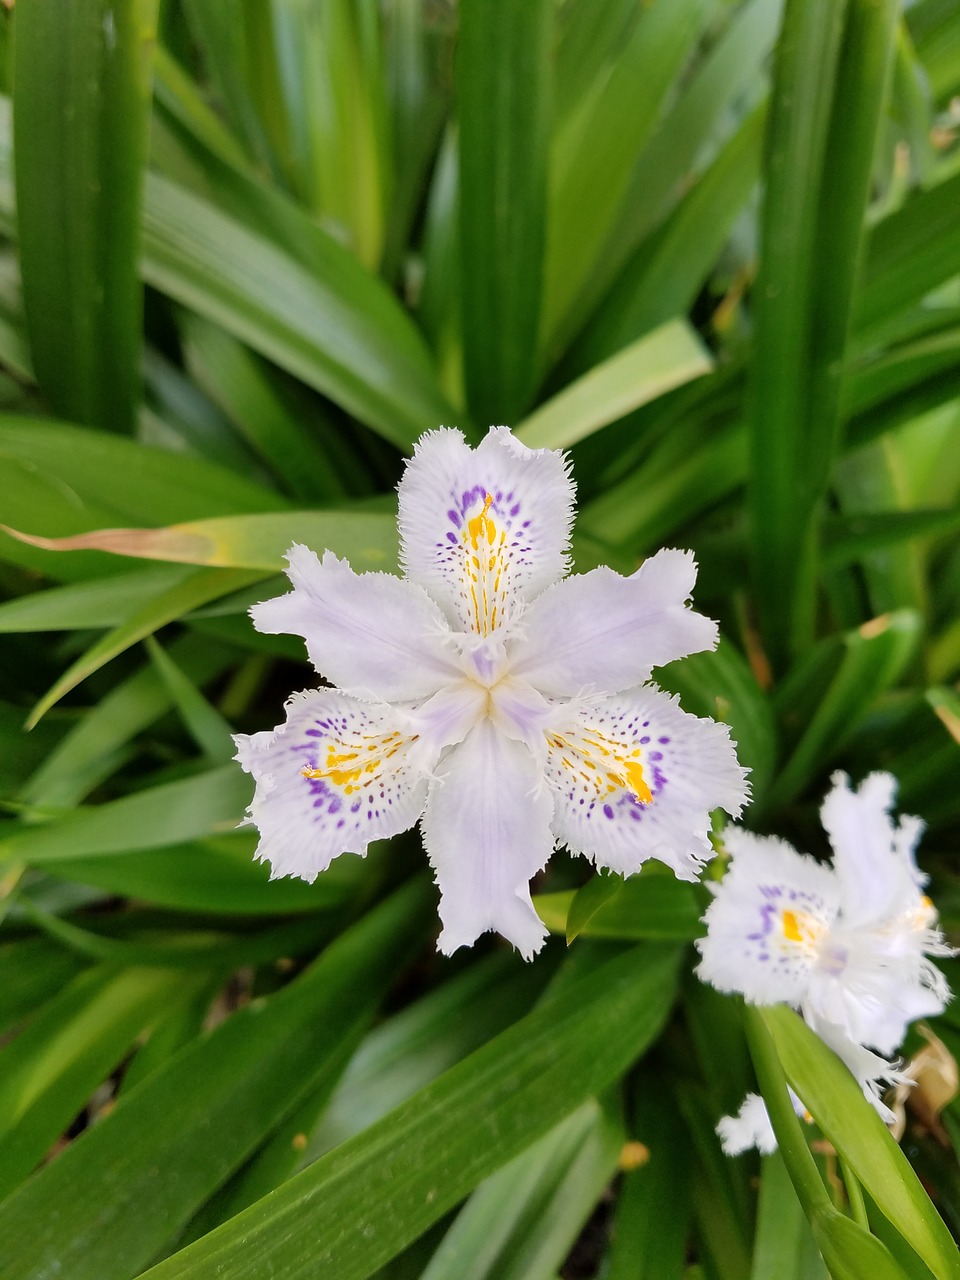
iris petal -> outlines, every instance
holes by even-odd
[[[667,863],[681,879],[695,880],[702,863],[714,854],[708,839],[711,810],[720,806],[737,815],[746,797],[745,771],[739,766],[725,726],[685,714],[673,699],[650,687],[580,705],[565,723],[558,712],[555,729],[548,733],[547,778],[556,795],[554,833],[571,848],[622,874],[632,874],[651,856]]]
[[[460,432],[445,428],[423,435],[398,487],[402,562],[407,577],[427,589],[444,611],[453,629],[486,636],[515,622],[525,603],[567,572],[574,489],[563,453],[550,450],[531,450],[515,440],[507,428],[493,428],[477,449],[470,449]]]
[[[388,707],[373,707],[333,691],[319,690],[295,695],[287,704],[287,720],[274,731],[236,736],[237,759],[258,785],[248,814],[262,834],[256,856],[271,863],[274,876],[292,875],[311,881],[342,852],[365,854],[369,842],[397,834],[411,827],[421,814],[427,797],[427,763],[417,757],[415,735],[411,735],[407,720]]]
[[[250,613],[257,628],[266,633],[288,633],[305,637],[310,660],[322,675],[348,694],[367,699],[400,702],[431,695],[447,682],[461,678],[448,628],[440,611],[422,588],[386,573],[355,573],[348,564],[327,551],[321,562],[314,552],[295,544],[288,555],[293,592],[254,606]]]
[[[523,634],[510,647],[511,672],[529,681],[543,692],[558,697],[572,697],[586,690],[599,694],[612,694],[638,686],[648,679],[651,669],[691,653],[714,648],[718,638],[717,624],[686,606],[696,577],[696,566],[692,553],[665,549],[646,561],[636,573],[626,578],[607,568],[597,568],[582,576],[572,576],[546,590],[524,613]]]
[[[447,954],[472,943],[486,930],[499,931],[528,959],[540,949],[547,932],[532,905],[528,881],[545,865],[554,847],[550,827],[552,805],[550,795],[542,785],[542,774],[530,752],[521,744],[502,735],[487,718],[441,762],[431,789],[422,825],[425,845],[441,892],[440,914],[443,925],[438,947]]]

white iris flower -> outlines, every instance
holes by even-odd
[[[890,818],[897,782],[890,774],[872,773],[855,792],[844,774],[837,773],[820,814],[834,854],[832,867],[798,853],[786,842],[733,828],[723,834],[732,862],[705,916],[707,935],[697,943],[702,955],[699,976],[724,992],[739,992],[756,1005],[785,1002],[797,1008],[814,1031],[845,1061],[884,1120],[893,1118],[878,1096],[883,1085],[903,1078],[883,1055],[895,1053],[913,1019],[940,1013],[951,996],[945,979],[927,956],[953,954],[937,928],[936,909],[923,892],[924,879],[913,858],[923,824],[917,817],[904,817],[898,825]],[[720,1123],[725,1149],[733,1152],[755,1144],[764,1128],[756,1102]]]
[[[529,881],[548,861],[556,841],[624,875],[654,856],[690,880],[712,852],[707,836],[710,811],[719,805],[736,815],[747,797],[744,778],[725,727],[687,714],[648,681],[653,667],[716,645],[717,626],[686,605],[697,572],[691,552],[662,550],[628,578],[606,568],[566,577],[575,490],[562,452],[528,449],[499,426],[474,451],[456,429],[430,431],[420,441],[398,488],[403,578],[383,573],[355,574],[346,562],[295,545],[288,555],[293,592],[254,607],[250,614],[260,631],[303,635],[311,662],[337,689],[307,690],[288,701],[286,722],[274,731],[237,737],[238,759],[258,783],[249,815],[262,834],[257,856],[272,863],[273,873],[312,879],[343,851],[364,854],[370,841],[399,834],[422,818],[423,837],[441,892],[441,949],[448,953],[496,929],[529,958],[547,935],[530,899]]]

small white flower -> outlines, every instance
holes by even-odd
[[[936,927],[936,910],[921,889],[925,881],[915,864],[913,850],[923,828],[919,819],[905,816],[897,826],[890,817],[897,782],[889,774],[873,773],[853,792],[844,773],[837,773],[820,814],[834,853],[832,867],[800,854],[784,841],[731,828],[723,836],[732,862],[705,915],[707,935],[697,943],[702,956],[698,975],[722,991],[739,992],[756,1005],[785,1002],[797,1008],[814,1031],[845,1061],[884,1120],[891,1115],[880,1099],[881,1088],[902,1078],[885,1056],[896,1052],[912,1020],[941,1012],[950,996],[944,977],[927,956],[953,954]]]
[[[656,856],[688,880],[713,853],[707,837],[710,810],[720,805],[736,815],[746,797],[744,778],[725,727],[687,714],[647,681],[653,667],[716,645],[716,625],[686,606],[697,573],[691,552],[662,550],[628,578],[605,568],[565,578],[574,491],[563,453],[525,448],[502,426],[472,450],[456,430],[437,430],[423,436],[398,488],[403,578],[381,573],[355,574],[345,562],[295,545],[288,556],[293,592],[254,607],[250,614],[260,631],[302,635],[315,668],[337,687],[295,694],[279,729],[236,739],[239,761],[258,783],[249,814],[262,833],[257,856],[272,863],[273,873],[312,879],[342,852],[364,853],[370,841],[395,835],[422,820],[423,837],[441,892],[441,949],[448,953],[496,929],[529,958],[547,934],[531,903],[528,881],[545,865],[557,840],[624,875]]]

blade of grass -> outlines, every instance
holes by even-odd
[[[73,420],[125,432],[133,431],[138,396],[142,293],[137,270],[142,171],[145,160],[150,84],[150,54],[155,35],[157,0],[77,0],[65,7],[25,0],[17,12],[14,76],[14,114],[16,193],[24,300],[33,364],[44,394],[56,413]]]
[[[8,1280],[27,1280],[52,1267],[77,1280],[126,1280],[153,1260],[188,1217],[311,1089],[331,1088],[401,964],[412,952],[411,938],[421,937],[429,891],[418,881],[394,895],[336,941],[300,977],[272,997],[256,999],[196,1041],[120,1099],[115,1110],[5,1202],[0,1211],[0,1248]]]
[[[148,1273],[150,1280],[186,1280],[209,1275],[212,1267],[227,1267],[236,1280],[262,1275],[265,1263],[279,1280],[305,1280],[325,1267],[340,1280],[361,1280],[405,1247],[482,1180],[618,1076],[658,1032],[671,1004],[677,954],[671,947],[631,951],[569,986],[387,1116],[319,1161],[264,1200]]]
[[[148,283],[211,320],[339,404],[400,448],[409,449],[425,428],[450,420],[451,410],[440,391],[432,365],[421,338],[390,293],[331,238],[314,226],[309,233],[314,268],[309,273],[285,248],[163,177],[152,173],[146,182],[142,271]]]
[[[713,366],[712,359],[693,328],[684,320],[671,320],[627,346],[617,354],[592,369],[538,408],[516,427],[516,435],[529,447],[565,448],[673,389],[710,372]]]
[[[48,823],[24,826],[0,838],[0,859],[21,859],[32,865],[55,861],[156,848],[202,837],[222,828],[228,830],[239,823],[250,796],[249,782],[232,763],[185,779],[145,788],[127,797],[78,810]]]
[[[137,642],[194,609],[265,576],[262,570],[246,571],[216,568],[199,571],[153,598],[105,635],[73,663],[36,705],[28,718],[27,727],[32,728],[52,706],[89,676]]]
[[[897,12],[894,0],[876,4],[869,0],[788,0],[778,49],[767,137],[760,269],[755,292],[755,334],[750,425],[751,465],[748,501],[752,519],[754,572],[762,635],[773,665],[782,669],[789,654],[800,654],[811,644],[814,619],[818,518],[838,440],[840,380],[863,236],[863,224],[879,122],[892,61]]]
[[[214,567],[235,572],[220,574],[226,586],[219,596],[238,589],[262,576],[285,568],[285,556],[294,542],[301,542],[318,550],[329,549],[350,560],[355,569],[389,569],[397,564],[398,550],[396,522],[392,515],[355,511],[307,511],[278,514],[268,513],[252,516],[223,517],[189,522],[158,529],[103,529],[56,540],[24,534],[0,525],[0,529],[23,542],[52,551],[100,550],[119,555]],[[199,606],[199,601],[182,609],[182,613]]]
[[[466,385],[472,415],[479,424],[513,423],[525,408],[534,389],[534,360],[540,311],[547,177],[547,154],[551,80],[550,44],[553,8],[552,0],[461,0],[457,60],[459,164],[459,223],[461,274],[461,321],[464,345]]]
[[[782,1063],[787,1078],[847,1165],[851,1167],[879,1208],[937,1275],[945,1280],[960,1276],[960,1257],[957,1247],[904,1156],[848,1069],[791,1008],[782,1005],[747,1011],[752,1047],[758,1037],[751,1024],[761,1025]],[[784,1090],[784,1102],[793,1114]],[[778,1118],[771,1112],[776,1130]]]

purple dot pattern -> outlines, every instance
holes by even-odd
[[[555,794],[554,831],[569,848],[623,874],[632,874],[651,856],[673,868],[681,878],[694,879],[704,861],[713,855],[708,836],[710,810],[718,806],[733,807],[743,782],[724,727],[686,714],[669,697],[649,687],[581,705],[577,721],[548,737],[547,779]],[[614,756],[605,756],[598,746],[609,750],[617,743]]]
[[[519,444],[506,428],[495,428],[478,448],[471,449],[458,432],[442,429],[422,438],[400,484],[401,561],[407,576],[424,586],[444,610],[454,630],[486,636],[507,626],[524,604],[567,573],[569,532],[573,511],[573,488],[563,456],[553,451],[529,451]]]
[[[434,546],[435,566],[454,590],[457,615],[465,629],[486,636],[508,621],[519,599],[531,565],[535,563],[535,522],[524,517],[524,505],[513,489],[498,488],[489,475],[485,481],[475,482],[463,488],[451,488],[447,495],[446,528]]]
[[[241,754],[241,761],[260,783],[252,814],[260,830],[277,874],[305,874],[299,867],[286,867],[283,851],[287,846],[309,851],[308,866],[314,875],[342,851],[363,853],[370,841],[399,833],[416,823],[425,801],[425,783],[419,771],[411,766],[409,754],[413,741],[388,721],[381,710],[333,692],[320,691],[302,696],[290,704],[287,722],[272,734],[256,735],[254,749]]]
[[[745,936],[745,951],[751,962],[770,967],[780,974],[806,973],[818,957],[817,939],[821,934],[825,937],[829,929],[831,912],[822,897],[817,893],[784,883],[761,883],[756,886],[754,926]]]

